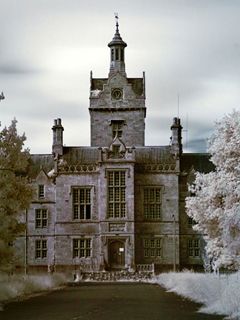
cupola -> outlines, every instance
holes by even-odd
[[[110,49],[110,67],[109,76],[119,71],[122,75],[126,76],[125,67],[125,57],[124,50],[127,45],[122,39],[120,35],[119,30],[118,16],[119,15],[115,14],[116,24],[116,30],[114,36],[112,40],[108,45]]]

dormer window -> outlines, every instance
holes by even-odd
[[[38,185],[38,197],[39,199],[43,199],[45,196],[45,190],[44,185],[40,184],[42,185]]]
[[[112,136],[113,140],[115,138],[121,138],[122,136],[122,134],[124,122],[123,120],[113,120],[111,121],[112,131]]]

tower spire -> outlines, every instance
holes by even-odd
[[[122,39],[119,32],[119,24],[118,19],[119,21],[118,13],[114,13],[116,24],[116,28],[114,36],[112,40],[108,45],[110,49],[110,67],[109,76],[113,74],[114,73],[119,72],[125,76],[126,76],[125,67],[125,63],[124,50],[127,45]]]
[[[116,25],[116,33],[119,33],[119,25],[118,21],[119,17],[118,18],[118,13],[114,13],[115,17]]]

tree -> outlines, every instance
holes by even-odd
[[[30,157],[29,150],[23,150],[24,142],[26,139],[25,135],[19,136],[17,133],[16,120],[13,120],[11,124],[8,128],[5,127],[0,133],[0,270],[6,271],[13,267],[14,253],[14,248],[13,244],[16,238],[24,229],[24,224],[19,222],[19,213],[28,207],[30,203],[32,194],[31,188],[28,183],[26,175]]]
[[[194,184],[190,186],[189,190],[194,196],[187,197],[186,204],[187,214],[194,219],[196,223],[194,229],[202,233],[206,241],[206,253],[212,264],[212,266],[215,271],[222,267],[226,267],[234,269],[239,269],[240,265],[240,111],[234,111],[230,114],[225,116],[221,121],[216,123],[215,130],[209,140],[208,152],[212,155],[210,159],[216,167],[216,170],[207,174],[196,172],[196,178]]]

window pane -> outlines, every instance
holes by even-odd
[[[147,219],[160,219],[161,217],[161,189],[159,188],[155,188],[151,187],[149,188],[145,188],[143,194],[144,215],[144,217]]]
[[[45,219],[47,218],[47,212],[48,211],[44,210],[42,212],[42,218]]]
[[[121,188],[121,201],[125,201],[125,188]]]
[[[41,241],[40,240],[36,240],[36,247],[37,249],[41,248]]]
[[[78,257],[78,251],[79,250],[75,249],[73,251],[73,255],[74,259],[76,257]]]
[[[161,247],[161,239],[156,239],[156,247],[159,248]]]
[[[86,219],[91,219],[91,206],[90,205],[86,205]]]
[[[81,204],[85,202],[85,190],[84,189],[80,189],[80,202]]]
[[[160,257],[161,255],[161,238],[145,238],[147,239],[143,239],[144,255],[144,257],[149,257],[153,258]]]
[[[85,246],[85,240],[81,239],[80,242],[80,248],[84,248]]]
[[[45,249],[47,248],[47,241],[46,240],[42,240],[42,248]]]
[[[38,197],[40,198],[44,198],[44,185],[38,185]]]
[[[86,257],[89,257],[91,254],[91,250],[90,249],[86,249]]]
[[[91,219],[91,189],[89,188],[73,188],[73,219]]]
[[[73,189],[73,203],[78,203],[79,201],[79,193],[77,189]]]
[[[86,203],[90,204],[91,203],[91,199],[90,194],[91,196],[90,191],[90,189],[86,189]]]
[[[120,184],[120,174],[119,176],[120,173],[119,172],[115,172],[115,186],[119,186]]]
[[[47,240],[36,240],[35,243],[35,257],[38,258],[46,258],[47,256]]]
[[[194,240],[194,247],[199,247],[199,240]]]
[[[156,189],[156,202],[160,202],[160,189]]]
[[[47,220],[43,220],[42,223],[42,227],[44,227],[42,228],[47,227]]]
[[[115,201],[119,201],[120,199],[120,188],[115,188]]]
[[[84,249],[80,249],[80,254],[79,255],[80,257],[84,257],[85,255],[85,250]]]
[[[150,247],[153,248],[155,247],[155,242],[153,238],[150,242]]]
[[[116,56],[115,54],[116,60],[119,60],[119,49],[117,48],[116,47],[115,52]]]
[[[150,247],[150,240],[148,239],[144,239],[144,247],[146,247],[146,248]]]
[[[85,210],[84,212],[85,206],[84,205],[80,205],[80,219],[84,219],[85,218],[85,214],[84,216]]]
[[[194,251],[194,255],[197,257],[198,257],[200,252],[199,249],[195,249]]]
[[[144,257],[149,257],[149,249],[144,249]]]
[[[112,172],[108,172],[108,217],[113,218],[120,218],[125,217],[125,210],[126,212],[125,203],[125,171],[110,171]]]
[[[124,49],[121,49],[121,61],[124,61]]]
[[[73,246],[74,248],[78,248],[79,244],[79,241],[77,239],[73,239]]]

